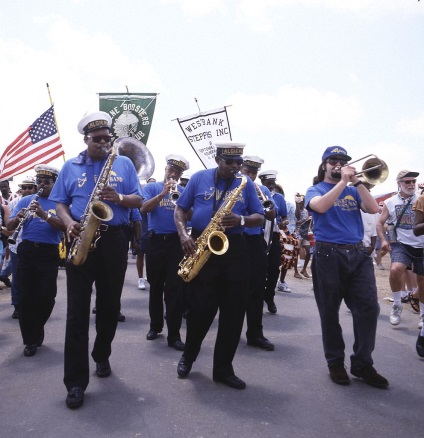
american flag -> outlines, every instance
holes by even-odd
[[[6,148],[0,159],[0,180],[4,180],[13,176],[20,174],[33,168],[36,164],[43,163],[47,163],[63,155],[64,151],[57,130],[56,124],[54,118],[54,108],[53,105],[44,113]]]

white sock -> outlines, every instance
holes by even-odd
[[[397,292],[392,292],[393,300],[394,300],[394,304],[400,306],[401,304],[401,292],[403,291],[399,291]]]
[[[420,336],[424,336],[424,325],[421,329],[420,334]]]
[[[407,296],[409,292],[408,290],[402,290],[401,293],[401,297],[403,298]]]
[[[420,316],[423,316],[424,314],[424,304],[420,302],[419,301],[420,312]]]

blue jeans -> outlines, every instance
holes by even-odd
[[[351,369],[358,369],[373,365],[372,355],[375,345],[377,322],[380,309],[377,298],[377,291],[372,260],[366,250],[352,249],[345,249],[326,243],[317,242],[311,267],[313,278],[314,292],[321,320],[322,336],[325,356],[329,367],[344,363],[345,353],[345,345],[339,320],[339,309],[343,299],[352,313],[354,336],[353,354],[351,356]]]

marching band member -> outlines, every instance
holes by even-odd
[[[262,321],[264,296],[266,280],[268,259],[266,251],[268,242],[264,241],[264,228],[261,226],[251,228],[245,228],[244,233],[248,245],[250,257],[249,292],[246,304],[246,313],[247,329],[246,336],[248,345],[255,346],[268,351],[274,350],[274,346],[263,334],[263,328]],[[264,160],[256,156],[244,156],[241,173],[247,176],[254,182]],[[266,199],[259,198],[262,203],[271,200],[271,195],[268,189],[264,186],[255,185],[260,195],[263,195]],[[265,218],[273,223],[276,216],[276,208],[264,209]]]
[[[271,193],[273,201],[275,205],[277,216],[274,225],[272,241],[268,256],[268,264],[267,277],[265,289],[264,301],[266,302],[269,312],[274,314],[278,311],[274,301],[275,291],[280,273],[281,255],[282,251],[278,226],[279,222],[286,220],[287,212],[287,208],[284,196],[281,194],[276,192],[276,176],[278,172],[274,170],[267,170],[259,173],[259,177],[263,185],[267,187]]]
[[[146,255],[146,268],[147,278],[150,285],[149,300],[150,329],[146,336],[147,340],[155,340],[163,330],[164,320],[164,309],[163,302],[165,299],[166,315],[166,322],[168,330],[167,342],[169,347],[184,351],[184,344],[181,340],[180,331],[182,321],[184,281],[178,275],[178,265],[183,256],[174,219],[175,201],[172,197],[178,198],[183,189],[177,183],[183,172],[189,169],[189,163],[183,156],[172,154],[166,157],[165,173],[163,182],[148,183],[144,188],[144,200],[141,214],[147,213],[149,234],[147,242]]]
[[[202,342],[208,331],[219,309],[218,331],[215,346],[213,366],[213,379],[236,389],[245,389],[246,383],[235,375],[232,363],[240,338],[245,312],[245,296],[248,286],[247,272],[249,267],[249,259],[247,243],[243,234],[244,228],[261,226],[263,222],[263,208],[260,202],[254,185],[250,178],[236,176],[243,161],[242,156],[244,144],[229,141],[216,143],[216,158],[217,168],[199,171],[192,176],[177,203],[174,217],[183,250],[187,257],[194,257],[196,249],[195,240],[204,232],[214,228],[212,219],[218,214],[219,225],[224,229],[229,245],[228,251],[221,255],[212,254],[198,273],[188,284],[188,299],[189,311],[187,317],[187,334],[185,348],[177,368],[177,373],[180,378],[187,377],[200,351]],[[191,209],[192,236],[188,234],[186,229],[188,214]],[[230,214],[223,214],[227,209],[233,203]]]
[[[100,227],[100,237],[94,249],[88,253],[86,261],[78,266],[69,261],[66,264],[68,303],[66,325],[64,382],[68,392],[66,403],[69,408],[77,408],[82,405],[85,391],[89,382],[88,338],[90,314],[90,304],[93,282],[96,287],[96,337],[91,355],[96,363],[96,373],[98,377],[108,377],[111,373],[109,358],[111,354],[111,346],[116,330],[120,308],[120,300],[127,266],[129,213],[130,209],[142,207],[142,191],[135,168],[131,160],[124,156],[117,155],[113,163],[108,184],[99,190],[99,199],[109,205],[113,212],[112,219]],[[108,157],[111,150],[111,139],[110,131],[112,120],[108,114],[100,111],[86,116],[78,123],[78,131],[82,135],[87,148],[76,157],[69,160],[63,166],[50,198],[57,203],[57,213],[66,225],[68,241],[78,238],[89,201],[96,187],[96,182],[102,179]]]
[[[18,247],[17,254],[17,270],[16,275],[19,280],[20,303],[19,322],[24,345],[24,355],[30,357],[35,355],[38,347],[42,345],[44,338],[44,327],[50,316],[55,304],[55,299],[57,292],[57,281],[59,254],[59,245],[62,231],[66,230],[63,221],[56,216],[56,204],[48,198],[57,178],[59,171],[53,167],[43,164],[35,166],[36,178],[39,194],[24,197],[18,202],[10,216],[7,226],[8,230],[15,230],[18,226],[22,227],[22,240]]]

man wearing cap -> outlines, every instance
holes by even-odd
[[[130,159],[124,156],[117,155],[113,162],[108,184],[102,188],[98,187],[96,198],[110,206],[113,212],[112,219],[99,227],[100,236],[94,249],[88,252],[86,261],[78,266],[70,262],[66,262],[68,304],[66,325],[64,382],[68,392],[66,403],[69,408],[77,408],[82,405],[86,388],[89,382],[88,336],[91,294],[94,282],[96,287],[96,337],[91,355],[96,363],[96,373],[98,377],[107,377],[112,373],[109,361],[112,341],[115,335],[120,309],[120,300],[127,266],[129,219],[129,213],[131,208],[140,208],[142,203],[141,188],[134,165]],[[76,157],[65,162],[50,197],[57,205],[57,213],[64,223],[69,244],[79,236],[84,216],[97,181],[101,175],[111,149],[110,129],[112,121],[106,112],[97,112],[85,116],[78,125],[78,131],[82,134],[86,149]]]
[[[147,184],[144,188],[144,196],[142,214],[148,214],[148,227],[149,233],[146,251],[146,268],[147,278],[150,285],[149,301],[150,329],[146,336],[147,340],[155,340],[163,330],[164,320],[164,309],[163,302],[165,299],[166,313],[166,322],[168,330],[167,340],[168,346],[180,351],[184,351],[184,344],[181,340],[180,331],[182,321],[184,281],[177,275],[179,263],[183,256],[174,219],[175,201],[184,189],[177,184],[184,171],[189,169],[189,162],[182,156],[171,154],[166,157],[165,173],[163,182],[155,182]]]
[[[40,164],[35,167],[38,195],[34,195],[23,197],[14,208],[7,225],[8,230],[14,230],[22,223],[22,240],[18,247],[17,256],[17,269],[16,276],[19,282],[20,302],[19,322],[24,345],[24,355],[28,357],[35,355],[37,348],[42,345],[44,338],[44,327],[49,318],[54,307],[57,290],[57,279],[59,252],[58,247],[62,231],[66,230],[64,224],[56,215],[56,204],[48,198],[57,178],[58,170],[48,165]]]
[[[351,158],[343,147],[331,146],[325,150],[314,181],[314,185],[307,190],[304,203],[313,216],[316,245],[311,269],[313,278],[314,294],[320,316],[324,351],[332,381],[341,385],[348,385],[350,381],[345,369],[345,345],[339,320],[339,310],[343,299],[352,314],[354,337],[353,353],[350,357],[350,373],[375,387],[386,388],[389,382],[373,368],[372,353],[374,349],[379,308],[374,270],[371,256],[367,252],[362,242],[364,231],[360,210],[373,214],[378,213],[378,204],[356,174],[355,168],[347,164]]]
[[[19,285],[18,287],[19,280],[17,276],[17,248],[21,241],[22,229],[16,239],[16,243],[14,244],[8,243],[9,252],[10,256],[9,261],[5,268],[0,272],[0,281],[1,281],[11,288],[11,299],[14,310],[12,314],[12,318],[19,319]],[[27,176],[18,186],[19,186],[21,194],[11,200],[5,209],[5,214],[8,208],[10,214],[16,205],[23,197],[35,194],[37,189],[37,186],[35,182],[35,178],[31,176]],[[8,277],[12,274],[12,281],[10,281]],[[8,217],[7,213],[4,217]]]
[[[424,275],[423,258],[424,236],[415,236],[413,230],[415,212],[412,208],[417,200],[416,187],[416,178],[420,173],[407,170],[402,170],[397,174],[398,193],[385,200],[382,212],[377,224],[377,232],[381,241],[381,246],[382,250],[390,251],[391,263],[389,280],[394,302],[393,303],[390,316],[390,323],[393,325],[399,325],[402,311],[402,291],[404,287],[404,274],[406,269],[413,269],[413,272],[419,275]],[[384,230],[384,225],[386,222],[394,228],[398,240],[390,242]],[[424,305],[420,304],[420,317],[419,328],[423,327],[424,315]]]
[[[210,221],[227,201],[232,192],[239,187],[243,178],[246,183],[229,214],[220,218],[220,225],[228,240],[228,250],[221,255],[212,254],[198,273],[188,284],[188,297],[187,334],[185,348],[177,368],[177,373],[180,378],[187,377],[200,351],[202,342],[208,331],[219,309],[218,331],[215,345],[213,367],[213,379],[233,388],[242,389],[246,387],[246,383],[235,375],[232,363],[241,336],[245,310],[245,300],[248,290],[248,282],[249,256],[247,243],[243,233],[245,228],[257,227],[263,225],[263,207],[259,200],[254,184],[250,178],[242,177],[238,174],[243,161],[242,157],[244,144],[229,141],[215,143],[217,168],[202,170],[193,175],[178,201],[174,216],[182,248],[185,255],[193,257],[196,249],[196,240],[206,228],[214,229]],[[191,218],[192,232],[191,237],[187,231],[188,214],[192,210]]]
[[[264,233],[264,228],[261,226],[251,228],[245,228],[244,233],[249,248],[250,262],[249,281],[249,292],[246,305],[246,317],[247,327],[246,336],[248,345],[258,347],[265,350],[270,351],[274,350],[274,346],[263,334],[262,315],[267,269],[267,252],[268,240],[271,236],[265,238]],[[259,198],[263,206],[268,202],[269,207],[264,208],[264,215],[266,220],[270,222],[271,232],[273,223],[276,216],[276,209],[273,204],[271,194],[266,186],[255,184]],[[254,182],[261,167],[264,162],[262,158],[255,156],[244,156],[241,169],[241,173],[247,176]]]
[[[191,174],[187,172],[188,173],[186,173],[180,177],[179,184],[180,186],[185,187],[187,184],[191,176]]]
[[[272,240],[268,255],[268,263],[264,299],[267,305],[269,312],[273,314],[277,313],[277,308],[274,300],[276,288],[280,272],[281,256],[282,250],[280,240],[280,235],[278,225],[281,222],[286,220],[287,214],[287,207],[284,196],[276,191],[276,177],[278,173],[276,170],[267,170],[259,173],[259,177],[263,185],[269,189],[275,206],[277,215],[273,227]]]

